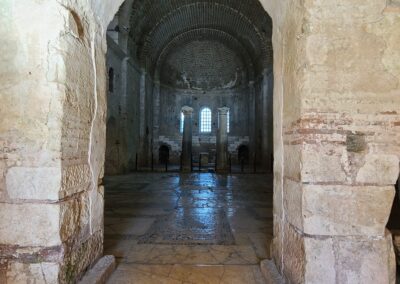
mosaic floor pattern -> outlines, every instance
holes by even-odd
[[[234,245],[234,239],[225,213],[223,209],[207,208],[199,208],[189,211],[185,208],[178,208],[168,215],[157,220],[148,231],[147,233],[139,238],[138,244],[174,244],[197,245],[207,244],[224,245]]]
[[[272,237],[272,178],[265,175],[234,175],[226,176],[206,173],[182,175],[176,174],[135,173],[130,175],[105,178],[105,254],[114,254],[119,266],[107,283],[264,283],[258,264],[262,259],[269,258],[269,248]]]

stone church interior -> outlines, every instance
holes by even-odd
[[[400,51],[400,0],[307,0],[93,0],[25,1],[4,0],[0,5],[0,34],[2,41],[0,56],[0,284],[189,283],[364,283],[400,283]]]

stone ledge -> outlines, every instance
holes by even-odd
[[[116,268],[116,264],[115,257],[111,255],[109,255],[101,258],[83,277],[78,283],[79,284],[105,284],[107,279],[109,278],[115,269]]]
[[[285,284],[285,282],[281,275],[279,273],[273,261],[274,260],[267,260],[269,259],[261,261],[260,266],[261,271],[266,281],[265,283],[268,284]]]

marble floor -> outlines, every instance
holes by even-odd
[[[137,173],[123,176],[105,178],[105,254],[112,254],[117,258],[118,267],[107,283],[250,283],[265,283],[259,268],[259,261],[269,257],[269,247],[272,237],[272,177],[265,175],[218,175],[210,173],[202,173],[182,175],[177,173]]]

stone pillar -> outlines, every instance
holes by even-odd
[[[395,265],[392,238],[385,229],[394,195],[394,186],[399,171],[398,130],[395,121],[400,121],[399,108],[399,97],[395,100],[393,95],[400,86],[391,79],[394,69],[371,72],[388,54],[392,40],[377,30],[388,28],[382,19],[366,29],[365,19],[384,17],[382,13],[386,2],[380,0],[381,9],[364,0],[357,5],[347,2],[340,8],[329,5],[328,1],[313,1],[313,7],[306,4],[299,19],[289,11],[284,28],[274,26],[274,74],[275,78],[274,111],[275,166],[274,171],[274,235],[272,255],[280,271],[289,283],[395,283]],[[305,20],[309,27],[324,27],[319,30],[312,28],[304,33],[295,26]],[[358,56],[359,52],[364,49],[377,57],[365,59]],[[337,40],[348,47],[345,58],[338,59],[342,53],[341,47],[336,45]],[[346,17],[352,17],[352,29],[347,29]],[[297,37],[290,34],[293,28],[298,30]],[[329,21],[319,15],[320,11],[329,17]],[[359,44],[353,45],[355,38]],[[334,28],[337,33],[329,32]],[[380,128],[378,124],[388,126]],[[399,69],[396,76],[400,77]]]
[[[256,151],[256,138],[257,140],[256,131],[256,102],[255,85],[254,81],[250,81],[252,82],[249,82],[249,109],[248,113],[249,129],[249,164],[252,165],[254,164],[254,155]]]
[[[181,170],[183,172],[191,172],[192,168],[192,120],[193,108],[186,106],[182,108],[182,111],[184,115],[184,126],[183,133],[182,144],[181,165],[182,163]]]
[[[228,143],[227,120],[227,115],[229,111],[229,108],[225,107],[218,109],[218,118],[219,124],[217,134],[217,148],[216,146],[217,154],[217,172],[221,172],[224,173],[228,172]]]

